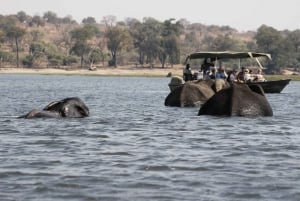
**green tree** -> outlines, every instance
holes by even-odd
[[[271,54],[273,59],[272,60],[267,66],[269,72],[279,72],[280,70],[280,66],[284,65],[285,59],[283,48],[284,43],[283,42],[284,39],[280,33],[280,32],[273,28],[265,25],[262,25],[262,26],[258,28],[257,33],[255,37],[258,48],[259,51],[269,53]]]
[[[139,56],[139,63],[144,66],[144,63],[152,64],[154,62],[158,55],[158,53],[160,49],[160,39],[161,27],[161,23],[153,18],[144,18],[144,19],[143,23],[137,23],[135,29],[131,28],[130,29],[132,32],[134,42],[134,46],[137,48]]]
[[[20,11],[17,13],[17,17],[20,22],[21,23],[22,23],[26,22],[28,18],[27,14],[23,11]]]
[[[47,57],[48,65],[57,66],[63,63],[63,58],[59,51],[57,46],[55,44],[51,43],[47,43],[45,46],[44,52],[46,57]]]
[[[98,49],[92,49],[94,50],[90,51],[89,58],[90,66],[93,66],[94,63],[97,63],[102,61],[104,56],[104,55],[101,49],[97,48]]]
[[[175,64],[180,62],[180,56],[179,39],[179,35],[182,33],[183,27],[180,23],[180,22],[173,23],[174,19],[168,19],[170,20],[165,20],[163,24],[162,23],[161,35],[161,39],[159,53],[158,57],[162,65],[163,69],[168,58],[171,65]]]
[[[178,37],[174,36],[176,35],[171,35],[165,39],[165,49],[167,54],[169,58],[169,61],[171,65],[172,68],[173,66],[173,64],[177,64],[180,63],[180,50]]]
[[[91,49],[89,45],[86,42],[82,41],[77,41],[74,45],[70,50],[71,53],[76,55],[79,56],[80,56],[80,64],[81,68],[83,68],[84,56],[85,55],[89,53]]]
[[[211,45],[212,50],[219,51],[230,51],[237,50],[236,47],[236,45],[237,41],[231,38],[230,35],[226,34],[227,35],[220,35],[215,38],[212,43],[212,47]]]
[[[15,26],[11,27],[10,28],[7,32],[6,34],[8,38],[12,38],[10,39],[14,40],[16,48],[16,55],[17,63],[17,67],[19,67],[19,44],[21,39],[26,33],[25,29]]]
[[[34,24],[38,27],[43,26],[45,26],[45,20],[41,17],[37,15],[35,15],[32,19],[30,23],[31,26],[35,25]]]
[[[257,31],[257,33],[255,37],[256,41],[257,44],[259,49],[265,52],[271,53],[275,53],[274,50],[275,52],[278,48],[278,43],[282,41],[282,37],[278,31],[272,27],[269,27],[265,25],[262,25]]]
[[[70,16],[67,16],[61,19],[60,22],[63,24],[70,24],[75,23],[77,22],[73,20],[72,17],[73,16],[68,15]]]
[[[5,34],[4,31],[0,28],[0,46],[1,48],[1,44],[4,40],[4,38]]]
[[[290,67],[299,68],[300,66],[300,29],[293,31],[287,31],[284,36],[283,45],[282,45],[284,49],[282,50],[284,55],[286,56],[286,61],[285,59],[286,65],[286,66]]]
[[[63,28],[59,30],[59,34],[57,38],[55,39],[54,39],[53,43],[58,47],[64,56],[68,56],[70,52],[71,46],[73,45],[72,42],[71,35],[68,30],[70,29],[68,24],[68,26],[66,27],[61,27]]]
[[[144,63],[144,59],[145,55],[144,51],[144,47],[146,39],[146,33],[143,31],[144,27],[142,23],[135,19],[127,19],[127,26],[129,27],[130,33],[132,37],[133,43],[133,45],[138,53],[139,57],[138,60],[139,64],[143,65]]]
[[[2,29],[6,34],[13,26],[14,28],[17,24],[18,19],[14,16],[9,16],[7,17],[0,17],[0,28],[2,28]]]
[[[287,37],[289,40],[290,41],[291,41],[293,47],[293,51],[297,52],[298,54],[300,51],[300,29],[296,29],[298,30],[295,30],[289,33]]]
[[[30,40],[30,41],[34,42],[39,41],[41,41],[44,35],[41,31],[34,29],[33,30],[29,32]]]
[[[112,66],[117,67],[117,57],[122,51],[122,50],[126,49],[131,46],[132,39],[131,35],[130,35],[128,30],[118,26],[113,26],[111,27],[107,27],[105,34],[105,36],[107,39],[107,47],[110,52],[112,57],[110,61],[109,62],[109,66]]]
[[[96,24],[96,21],[94,17],[86,17],[88,18],[84,18],[82,21],[83,24]]]
[[[58,23],[58,19],[57,14],[51,11],[48,11],[44,13],[43,18],[44,18],[46,22],[53,24],[54,24]]]
[[[75,29],[70,32],[71,36],[71,40],[72,38],[75,42],[73,46],[70,50],[71,55],[73,53],[81,58],[81,68],[83,67],[84,57],[84,55],[88,54],[91,49],[92,49],[88,43],[88,40],[92,38],[98,31],[98,30],[95,26],[89,25],[85,25],[84,27]]]
[[[199,50],[201,48],[199,48],[201,44],[200,43],[197,37],[197,35],[195,31],[192,31],[187,33],[186,32],[184,40],[182,44],[182,49],[184,49],[183,53],[188,54],[195,51]]]
[[[28,55],[24,58],[22,62],[23,64],[24,65],[28,67],[39,67],[41,63],[46,61],[46,57],[45,52],[46,46],[44,42],[40,42],[36,41],[30,44],[29,51],[29,55]]]
[[[104,16],[102,20],[102,23],[104,23],[106,27],[111,27],[115,26],[117,18],[115,17],[117,16],[109,15],[108,16]]]

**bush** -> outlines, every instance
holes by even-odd
[[[48,59],[48,66],[58,66],[62,65],[63,61],[61,59],[53,58],[52,59]]]
[[[53,56],[48,56],[48,66],[59,66],[63,65],[63,57],[59,55],[54,55],[56,56],[51,55]]]
[[[12,56],[14,55],[8,52],[4,52],[0,51],[0,60],[3,62],[12,62],[14,56]]]
[[[63,60],[63,65],[68,66],[66,65],[71,65],[75,63],[78,63],[79,60],[78,57],[74,56],[66,56],[68,57],[64,57]]]
[[[33,67],[33,56],[29,55],[28,55],[22,60],[22,64],[27,67]]]

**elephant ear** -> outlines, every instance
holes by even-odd
[[[211,86],[211,82],[208,82],[204,80],[200,80],[202,81],[192,82],[186,82],[183,86],[183,88],[180,97],[180,101],[181,105],[179,106],[184,107],[188,106],[192,107],[203,104],[204,103],[211,97],[215,94],[215,93]]]
[[[219,91],[214,95],[205,103],[202,105],[198,113],[198,115],[211,115],[226,116],[230,116],[231,114],[231,99],[232,89],[231,87],[229,88],[223,89]]]
[[[180,97],[183,87],[183,85],[181,85],[177,87],[171,91],[168,95],[165,100],[165,106],[169,106],[180,107],[181,105],[180,101]]]
[[[261,95],[265,96],[264,90],[263,89],[260,85],[256,84],[250,84],[252,85],[248,85],[248,86],[252,91]]]
[[[66,117],[79,117],[77,118],[85,117],[89,116],[89,108],[84,104],[82,100],[76,97],[72,98],[67,98],[62,101],[62,107],[60,110],[61,116]]]
[[[43,110],[48,111],[54,111],[59,112],[61,107],[62,107],[62,101],[54,101],[48,104],[48,105],[43,108]]]

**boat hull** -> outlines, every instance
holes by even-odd
[[[288,85],[291,80],[292,79],[282,79],[280,80],[267,81],[261,82],[255,82],[245,83],[249,86],[250,85],[259,84],[263,89],[265,93],[281,93],[282,90]]]

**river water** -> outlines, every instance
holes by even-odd
[[[20,75],[1,75],[0,82],[0,201],[46,201],[129,200],[148,200],[170,201],[197,200],[209,201],[260,200],[300,200],[300,194],[300,102],[300,82],[292,82],[279,94],[266,94],[274,113],[274,117],[229,117],[197,116],[198,108],[176,108],[164,106],[164,100],[169,92],[168,86],[169,78],[100,77],[88,76]],[[17,119],[16,117],[36,108],[41,109],[52,101],[75,96],[80,97],[90,109],[91,116],[83,119]]]

